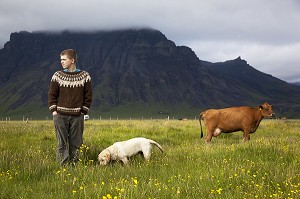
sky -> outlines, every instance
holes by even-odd
[[[161,31],[168,39],[173,41],[178,46],[188,46],[196,53],[199,59],[211,62],[222,62],[240,57],[256,69],[288,82],[300,81],[300,0],[46,0],[0,0],[0,49],[10,40],[10,33],[24,31],[47,31],[80,30],[90,31],[99,30],[109,30],[129,28],[152,28]]]

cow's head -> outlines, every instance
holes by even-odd
[[[269,104],[266,102],[261,105],[259,107],[261,111],[262,116],[267,117],[271,117],[275,115],[275,114],[272,109],[273,109],[273,106]]]

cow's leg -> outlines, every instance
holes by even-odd
[[[207,131],[205,141],[207,142],[205,143],[210,143],[213,135],[213,129],[208,127],[207,126]]]
[[[206,143],[210,143],[212,138],[212,133],[211,135],[207,134],[205,139]]]
[[[249,141],[250,139],[250,131],[246,130],[244,130],[243,139],[245,141]]]

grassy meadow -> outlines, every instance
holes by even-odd
[[[56,140],[52,121],[29,121],[28,123],[20,121],[0,121],[0,198],[22,198],[26,199],[39,198],[97,198],[101,199],[120,198],[143,198],[147,199],[162,198],[288,198],[300,198],[300,121],[287,121],[263,120],[258,129],[251,137],[250,142],[242,142],[242,132],[223,134],[217,138],[213,138],[211,144],[205,144],[203,139],[199,137],[199,122],[195,120],[182,121],[172,120],[91,120],[85,122],[84,144],[81,148],[82,157],[79,164],[72,166],[61,167],[55,162]],[[131,158],[127,167],[119,163],[114,163],[104,167],[100,166],[97,161],[97,157],[100,151],[117,141],[125,140],[137,136],[143,136],[157,141],[164,148],[164,153],[153,146],[151,161],[145,162],[140,155]]]

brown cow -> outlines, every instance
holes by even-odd
[[[204,120],[205,126],[206,124],[207,134],[205,139],[208,144],[211,140],[212,136],[216,137],[222,133],[229,133],[239,131],[244,131],[243,138],[246,141],[250,140],[250,134],[256,131],[261,121],[265,117],[271,117],[275,114],[272,109],[274,107],[266,102],[265,103],[255,108],[248,107],[244,106],[240,107],[234,107],[222,109],[210,109],[200,113],[200,118],[199,116],[201,139],[203,135],[201,120]]]

